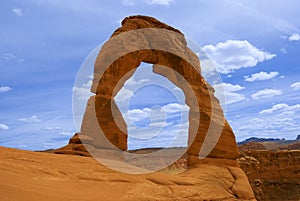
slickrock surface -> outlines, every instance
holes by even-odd
[[[276,152],[268,151],[258,151],[252,150],[250,151],[246,151],[241,154],[239,161],[241,167],[247,175],[253,190],[255,194],[256,199],[262,201],[300,201],[300,150],[288,151],[280,151]]]
[[[40,201],[51,201],[55,200],[64,201],[130,201],[134,200],[141,201],[172,201],[176,200],[181,201],[200,201],[204,200],[219,201],[224,200],[228,201],[243,200],[253,200],[253,195],[249,188],[245,175],[240,168],[229,166],[215,165],[208,162],[201,164],[178,175],[172,175],[159,172],[141,175],[133,175],[121,173],[111,170],[99,164],[96,160],[91,157],[87,157],[68,155],[63,155],[25,151],[0,147],[0,191],[1,201],[14,201],[18,200],[27,201],[39,200]]]

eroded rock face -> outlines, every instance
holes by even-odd
[[[163,75],[177,86],[182,89],[186,97],[186,104],[190,107],[189,118],[189,133],[188,142],[189,148],[187,153],[192,156],[206,156],[231,159],[236,159],[239,154],[234,135],[232,130],[228,123],[225,119],[221,108],[218,101],[215,97],[213,88],[207,83],[201,75],[200,63],[196,54],[188,48],[184,36],[180,31],[165,24],[151,17],[141,16],[126,17],[122,22],[122,27],[118,28],[112,35],[110,39],[105,43],[100,51],[95,64],[94,78],[91,91],[97,95],[90,98],[88,105],[94,105],[98,123],[109,142],[99,139],[100,143],[94,145],[95,147],[104,148],[111,148],[115,146],[122,150],[127,150],[127,131],[126,124],[114,101],[114,97],[122,87],[127,79],[131,77],[141,62],[145,62],[153,64],[153,71],[158,74]],[[90,129],[91,123],[85,120],[91,117],[88,107],[83,121],[81,133],[88,135],[92,138],[97,138],[97,135],[91,134],[90,130],[95,130],[94,128]]]
[[[255,194],[256,199],[262,201],[296,201],[300,199],[300,150],[288,151],[278,151],[280,152],[250,150],[252,151],[244,151],[241,155],[239,159],[240,166],[245,172],[249,180],[253,190]]]
[[[68,145],[65,146],[55,150],[54,149],[54,153],[59,154],[79,155],[84,156],[89,156],[90,158],[91,154],[88,151],[85,146],[92,146],[92,140],[91,138],[87,136],[85,137],[81,135],[80,139],[78,133],[76,133],[69,141]]]

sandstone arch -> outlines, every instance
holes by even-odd
[[[190,121],[188,143],[190,146],[188,150],[188,154],[198,156],[206,136],[207,135],[214,135],[219,129],[221,133],[220,138],[213,138],[205,144],[214,144],[213,140],[217,140],[216,145],[208,155],[212,157],[226,158],[235,159],[238,155],[238,151],[233,132],[226,120],[224,118],[223,112],[218,101],[213,95],[213,89],[204,79],[200,73],[200,64],[198,58],[187,46],[184,36],[180,31],[169,26],[151,17],[139,16],[134,16],[123,19],[122,27],[116,30],[112,35],[109,41],[104,44],[97,58],[95,65],[93,85],[91,91],[96,94],[94,98],[95,104],[95,109],[98,123],[109,141],[122,150],[127,150],[127,142],[126,125],[115,103],[113,98],[120,89],[126,80],[130,78],[136,68],[143,62],[154,64],[153,71],[164,76],[180,88],[182,89],[186,97],[186,104],[190,107],[189,120]],[[174,50],[177,54],[169,53],[173,51],[165,51],[153,48],[156,44],[155,43],[163,44],[169,48]],[[188,89],[178,77],[174,74],[173,69],[180,74],[187,80],[191,87],[192,91]],[[128,39],[121,38],[123,33],[128,33],[133,30]],[[175,33],[173,36],[161,34],[162,30]],[[112,114],[113,112],[119,123],[119,127],[117,126]],[[194,122],[195,115],[200,117],[200,122]],[[107,146],[100,143],[97,147],[108,148]],[[129,70],[133,70],[131,75],[124,76]],[[160,65],[169,67],[171,69],[167,70],[160,67]],[[150,29],[155,28],[148,33],[143,29]],[[121,78],[121,85],[117,85]],[[113,60],[112,64],[107,60]],[[196,100],[191,94],[195,94]],[[196,136],[191,136],[193,132]],[[136,34],[140,35],[137,38]],[[110,59],[114,57],[117,59]]]
[[[183,149],[187,152],[189,169],[175,177],[171,176],[169,180],[165,180],[160,173],[154,180],[148,175],[134,178],[144,182],[142,186],[143,190],[138,189],[134,194],[141,198],[140,192],[144,192],[145,184],[159,183],[159,189],[166,185],[169,191],[171,185],[178,184],[177,190],[184,193],[184,198],[198,199],[202,191],[201,199],[211,199],[210,194],[216,194],[217,199],[222,199],[219,194],[220,190],[225,192],[224,200],[233,199],[255,200],[250,186],[244,173],[239,167],[236,159],[239,155],[233,132],[226,120],[218,101],[213,94],[213,90],[200,74],[200,65],[198,57],[187,47],[184,35],[175,29],[150,17],[140,16],[133,16],[124,19],[121,28],[117,29],[109,40],[103,46],[97,58],[95,65],[94,79],[91,90],[95,95],[89,98],[79,134],[75,134],[70,140],[68,145],[55,151],[54,153],[92,156],[103,165],[123,173],[135,174],[142,174],[161,170],[177,161],[183,154],[178,148],[170,150],[166,149],[146,154],[132,154],[126,150],[127,146],[126,124],[113,99],[114,95],[119,91],[126,80],[133,74],[134,70],[142,61],[152,63],[154,72],[164,76],[184,91],[186,98],[186,103],[190,106],[189,119],[189,149]],[[119,177],[123,175],[107,169],[102,169],[104,176],[115,175]],[[172,198],[181,198],[179,194],[172,190]],[[147,190],[145,194],[147,199],[155,194]],[[154,167],[153,162],[157,159],[164,159]],[[120,180],[123,186],[127,188],[128,183]],[[161,43],[169,49],[160,48]],[[85,165],[80,170],[91,167]],[[133,195],[130,188],[128,195]],[[207,156],[205,160],[198,159]],[[88,171],[83,171],[84,177]],[[178,72],[183,78],[177,76]],[[131,176],[126,174],[126,179]],[[137,198],[131,197],[130,201]],[[119,121],[119,127],[115,123]],[[180,178],[183,182],[178,183]],[[88,173],[93,172],[92,168]]]

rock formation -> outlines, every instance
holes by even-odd
[[[189,161],[193,161],[200,157],[209,155],[209,157],[233,159],[237,158],[239,154],[234,135],[232,130],[228,123],[225,119],[221,108],[218,101],[215,97],[213,88],[207,83],[201,75],[200,63],[197,55],[188,48],[184,36],[180,31],[165,24],[151,17],[141,16],[126,17],[122,22],[122,27],[118,28],[112,35],[110,39],[104,44],[96,60],[94,72],[94,78],[91,91],[97,95],[90,97],[82,125],[80,135],[87,135],[94,140],[93,147],[111,149],[115,146],[122,150],[127,150],[127,131],[126,124],[114,100],[114,97],[122,87],[127,79],[131,77],[137,67],[143,62],[145,62],[153,64],[153,71],[166,77],[177,86],[182,89],[186,97],[186,104],[190,107],[189,118],[189,133],[188,142],[189,148],[186,152],[191,156]],[[98,124],[93,125],[92,119],[95,112]],[[99,125],[106,139],[100,138],[99,131]],[[160,47],[162,43],[164,47]]]
[[[84,156],[91,156],[87,149],[85,147],[92,143],[92,139],[87,136],[84,140],[84,136],[80,135],[82,136],[79,138],[79,134],[77,132],[69,141],[68,145],[65,146],[58,149],[54,150],[54,153],[59,154],[79,155]]]
[[[261,143],[257,142],[249,142],[244,144],[243,144],[239,146],[240,153],[241,152],[249,150],[266,150],[265,146]]]
[[[79,140],[84,144],[88,152],[96,159],[104,157],[104,162],[114,163],[121,161],[113,169],[117,170],[121,167],[126,169],[126,173],[133,170],[138,172],[142,169],[135,169],[133,165],[147,163],[150,159],[153,163],[145,167],[153,172],[156,170],[153,164],[162,163],[161,161],[166,161],[167,166],[179,164],[184,160],[181,156],[187,156],[189,169],[181,175],[175,183],[180,184],[175,192],[171,190],[175,199],[188,198],[185,200],[254,200],[254,195],[245,174],[240,168],[236,160],[239,155],[238,149],[233,132],[224,116],[218,100],[214,97],[214,89],[202,78],[199,58],[188,46],[183,34],[178,30],[163,23],[151,17],[141,16],[132,16],[124,19],[121,27],[116,30],[108,41],[102,46],[94,66],[94,77],[91,90],[95,95],[89,98],[84,116],[80,133],[71,139],[69,145],[56,151],[56,153],[78,154],[83,155]],[[127,126],[114,100],[114,96],[118,93],[124,84],[133,74],[142,62],[153,64],[153,72],[166,77],[184,92],[186,103],[190,108],[189,115],[188,148],[178,149],[164,149],[146,154],[141,157],[137,157],[127,150]],[[173,181],[156,177],[150,180],[155,184],[172,185]],[[224,190],[229,193],[213,199],[211,193],[217,193]],[[207,189],[205,182],[213,178],[213,182],[209,182],[211,190],[205,192],[199,189]],[[184,192],[191,192],[181,197],[176,195],[176,191]],[[204,178],[196,176],[201,173],[208,175]],[[185,188],[183,183],[188,184],[190,188]],[[125,166],[126,162],[130,162],[130,166]],[[143,195],[149,194],[143,191]]]
[[[250,151],[246,151],[242,153],[239,159],[240,166],[246,173],[255,194],[256,199],[260,201],[298,201],[300,198],[300,151],[295,150],[293,151],[281,151],[277,152],[267,151],[256,151],[252,150]]]

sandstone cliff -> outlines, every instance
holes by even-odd
[[[267,151],[260,151],[250,150],[242,153],[239,159],[238,159],[241,167],[246,174],[249,180],[253,190],[255,194],[256,199],[262,201],[300,201],[300,151],[281,151],[277,152]]]

